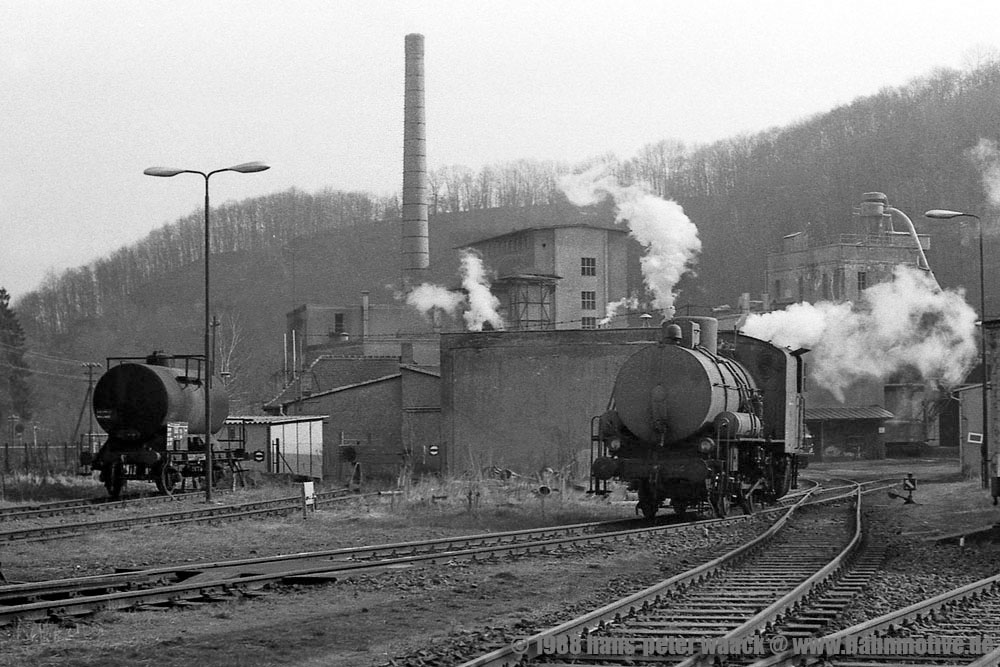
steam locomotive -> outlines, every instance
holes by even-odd
[[[720,342],[717,319],[705,317],[681,317],[663,324],[660,342],[643,347],[627,359],[617,375],[608,410],[592,420],[592,482],[598,492],[607,492],[608,479],[620,479],[638,492],[638,510],[651,519],[667,499],[677,514],[706,504],[716,516],[723,517],[735,503],[751,514],[758,504],[772,502],[796,486],[799,458],[805,440],[802,355],[808,350],[791,351],[736,332]]]
[[[153,481],[161,492],[169,492],[186,477],[202,477],[205,471],[206,439],[221,429],[228,415],[228,396],[220,381],[216,378],[209,388],[211,423],[206,430],[204,356],[169,356],[155,352],[147,357],[117,357],[108,359],[107,370],[95,385],[92,402],[95,417],[109,437],[96,453],[82,452],[80,462],[98,472],[111,498],[118,498],[127,480]],[[213,464],[213,480],[222,473],[222,465],[231,454],[226,450]]]

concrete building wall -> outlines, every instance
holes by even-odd
[[[553,272],[561,277],[556,290],[556,320],[558,329],[590,328],[582,318],[592,318],[588,322],[605,318],[608,303],[627,297],[627,262],[625,241],[628,236],[620,231],[582,227],[566,227],[555,229],[555,250]],[[595,275],[584,275],[582,269],[582,258],[594,259]],[[583,292],[593,293],[592,308],[589,300],[585,308]]]
[[[916,266],[919,254],[909,235],[893,235],[866,237],[851,237],[832,243],[810,247],[808,237],[803,234],[796,236],[794,249],[769,255],[767,262],[767,287],[776,307],[802,301],[856,301],[862,289],[891,280],[896,265]],[[920,241],[926,250],[929,246],[929,240],[924,235]]]
[[[401,371],[402,393],[401,397],[402,405],[401,438],[404,449],[411,453],[411,462],[415,473],[434,473],[443,471],[446,457],[441,437],[441,381],[439,377],[403,367]]]
[[[324,475],[341,481],[350,468],[341,459],[341,443],[346,442],[355,448],[358,461],[362,463],[366,475],[378,474],[393,475],[402,461],[401,414],[400,383],[397,377],[307,398],[288,407],[296,414],[329,414],[324,432],[324,446],[323,467]]]
[[[960,399],[960,439],[959,446],[961,471],[965,479],[979,479],[981,470],[981,445],[977,437],[983,433],[982,423],[982,387],[980,383],[963,388],[959,393]],[[994,452],[996,447],[991,447]]]
[[[442,340],[441,395],[442,442],[447,452],[449,470],[456,474],[496,465],[526,474],[545,468],[571,469],[589,453],[591,420],[606,410],[615,377],[625,360],[641,346],[656,340],[660,329],[619,329],[615,330],[571,331],[500,332],[443,335]],[[577,464],[575,473],[583,478],[590,472]]]

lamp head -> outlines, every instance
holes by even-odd
[[[976,215],[968,213],[943,209],[933,209],[924,213],[925,217],[935,219],[943,219],[947,220],[959,217],[966,217],[979,218]]]
[[[152,176],[163,177],[171,177],[187,171],[188,170],[163,167],[149,167],[143,171],[143,174]]]
[[[226,170],[242,173],[253,173],[267,170],[271,167],[263,162],[253,162],[243,163],[229,168]]]

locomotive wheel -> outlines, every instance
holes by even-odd
[[[688,508],[687,504],[681,503],[673,503],[673,507],[676,515],[683,516],[687,512]]]
[[[120,461],[116,461],[105,467],[103,471],[106,489],[111,499],[118,500],[125,483],[123,466]]]
[[[742,495],[740,499],[740,506],[745,514],[750,515],[754,513],[757,508],[757,504],[752,494],[748,495]]]

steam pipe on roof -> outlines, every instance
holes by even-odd
[[[884,209],[891,214],[897,215],[902,218],[906,224],[910,234],[916,245],[919,255],[918,268],[927,272],[933,282],[939,292],[941,288],[935,277],[924,252],[923,248],[911,219],[903,212],[895,207],[888,206]]]

